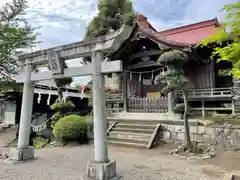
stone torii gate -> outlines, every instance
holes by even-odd
[[[66,45],[35,52],[21,56],[20,59],[25,65],[25,72],[16,77],[16,81],[24,83],[22,105],[20,122],[19,137],[17,148],[12,150],[10,154],[11,158],[18,161],[22,161],[34,158],[34,149],[29,146],[30,125],[31,121],[34,90],[34,82],[60,77],[71,77],[92,75],[93,85],[93,100],[94,122],[94,160],[89,162],[87,167],[88,167],[87,175],[86,179],[90,178],[102,180],[107,180],[116,177],[116,162],[108,159],[108,154],[106,136],[105,103],[104,86],[104,73],[121,72],[122,70],[122,63],[120,60],[104,62],[104,53],[110,53],[116,51],[130,35],[133,28],[126,26],[117,31],[104,36],[99,37],[90,41],[83,41]],[[84,66],[68,68],[63,68],[62,63],[64,61],[84,56],[92,56],[92,63]],[[51,68],[51,72],[41,72],[37,73],[33,71],[37,64],[38,65],[49,64]]]

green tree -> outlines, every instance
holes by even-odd
[[[110,32],[120,29],[121,25],[125,24],[132,25],[135,16],[135,12],[133,10],[132,1],[130,0],[99,0],[98,8],[99,12],[96,17],[94,17],[92,21],[89,23],[85,37],[85,39],[90,39],[99,36],[104,35]],[[91,57],[86,57],[88,58],[84,58],[84,62],[86,63],[91,61]]]
[[[174,106],[175,111],[180,111],[180,109],[184,108],[184,125],[185,129],[184,138],[184,147],[189,150],[192,151],[192,145],[189,132],[188,117],[189,108],[188,101],[188,90],[190,87],[189,79],[184,75],[183,65],[188,61],[188,56],[184,52],[177,50],[173,50],[164,53],[160,56],[157,62],[159,64],[163,66],[167,66],[168,70],[166,74],[162,75],[163,74],[159,74],[155,79],[155,83],[163,82],[167,85],[162,89],[162,93],[166,95],[171,92],[175,90],[182,90],[183,94],[183,96],[184,104],[178,104]]]
[[[220,28],[218,32],[212,36],[203,40],[204,41],[199,44],[201,46],[207,46],[211,44],[215,44],[213,56],[215,56],[219,57],[218,61],[222,61],[222,60],[231,62],[233,66],[232,71],[232,73],[235,77],[240,78],[240,69],[239,71],[240,65],[240,12],[240,2],[237,2],[234,4],[225,5],[223,9],[220,11],[226,11],[227,14],[225,23],[222,23]]]
[[[62,103],[64,99],[63,94],[65,88],[67,88],[67,86],[71,84],[73,80],[72,79],[71,77],[62,77],[60,78],[55,78],[54,80],[57,87],[58,97],[57,101],[60,103]],[[67,68],[67,66],[64,67]]]
[[[52,120],[52,126],[53,128],[57,121],[66,115],[70,112],[71,112],[74,107],[74,105],[71,100],[67,97],[64,98],[63,93],[68,86],[72,83],[72,78],[70,77],[62,77],[58,78],[55,78],[54,81],[57,87],[58,98],[57,98],[55,103],[51,105],[51,109],[55,112],[51,118]],[[65,62],[64,63],[64,68],[67,68],[67,66]]]
[[[21,16],[27,7],[27,2],[24,0],[12,0],[12,3],[7,3],[1,8],[0,13],[0,79],[1,83],[0,90],[5,90],[18,87],[14,81],[13,78],[14,75],[18,74],[21,66],[18,62],[14,54],[21,52],[20,49],[32,47],[37,43],[36,40],[37,33],[35,33],[35,29],[28,25],[27,21]]]

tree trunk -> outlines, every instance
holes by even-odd
[[[188,106],[189,108],[188,103],[188,95],[187,91],[183,91],[184,107],[185,105],[184,114],[184,127],[185,131],[184,136],[184,142],[185,148],[186,148],[191,151],[192,149],[192,145],[190,137],[190,133],[188,121]]]
[[[58,99],[59,102],[62,102],[63,100],[63,92],[61,87],[57,87]]]

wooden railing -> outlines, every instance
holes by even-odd
[[[210,89],[193,89],[189,94],[189,96],[193,96],[194,97],[199,96],[204,97],[209,96],[207,97],[222,96],[229,96],[229,98],[232,94],[232,88],[212,88]]]
[[[189,98],[205,98],[210,97],[208,98],[219,97],[232,97],[233,93],[233,92],[232,88],[212,88],[210,89],[194,89],[190,90],[188,94]],[[182,95],[182,93],[178,93],[178,95]]]
[[[152,97],[131,97],[129,98],[128,99],[128,107],[130,112],[148,113],[163,113],[167,112],[168,103],[168,99],[165,97],[158,97],[160,98]]]
[[[166,97],[139,97],[131,96],[132,97],[128,97],[127,101],[128,103],[128,111],[130,112],[149,113],[162,113],[167,112],[168,101]],[[123,103],[124,103],[123,99],[124,99],[122,94],[120,93],[116,94],[107,94],[106,97],[106,108],[108,112],[120,112],[124,110],[124,106]]]
[[[167,108],[168,102],[167,97],[140,97],[130,96],[132,97],[128,97],[128,111],[131,112],[153,113],[162,113],[167,112]],[[233,92],[233,88],[214,88],[210,89],[193,89],[193,90],[189,92],[189,98],[200,98],[198,99],[205,98],[230,98],[234,95]],[[120,112],[124,110],[123,108],[124,98],[122,94],[123,93],[118,93],[114,94],[107,94],[106,97],[106,106],[108,111],[115,112]],[[233,108],[231,107],[225,108],[221,107],[214,107],[216,108],[211,108],[211,110],[229,110]],[[209,109],[206,107],[202,107],[200,108],[193,108],[193,110],[200,110],[204,111]],[[177,94],[181,96],[181,92]]]

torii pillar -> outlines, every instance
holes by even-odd
[[[22,99],[22,103],[20,120],[19,135],[18,144],[16,149],[11,149],[10,153],[10,157],[14,160],[18,161],[22,161],[32,159],[34,159],[34,149],[33,147],[29,147],[29,141],[31,124],[34,94],[34,88],[33,84],[34,84],[31,80],[31,74],[33,70],[33,66],[31,62],[27,60],[25,62],[24,83]]]
[[[93,52],[92,55],[93,74],[92,75],[93,86],[92,91],[93,89],[93,99],[94,133],[94,160],[90,161],[87,166],[87,176],[84,180],[92,179],[101,180],[113,180],[118,179],[116,173],[116,163],[114,160],[108,159],[107,133],[107,126],[105,116],[105,108],[106,104],[105,102],[104,79],[104,75],[101,71],[101,63],[104,58],[103,52]]]

